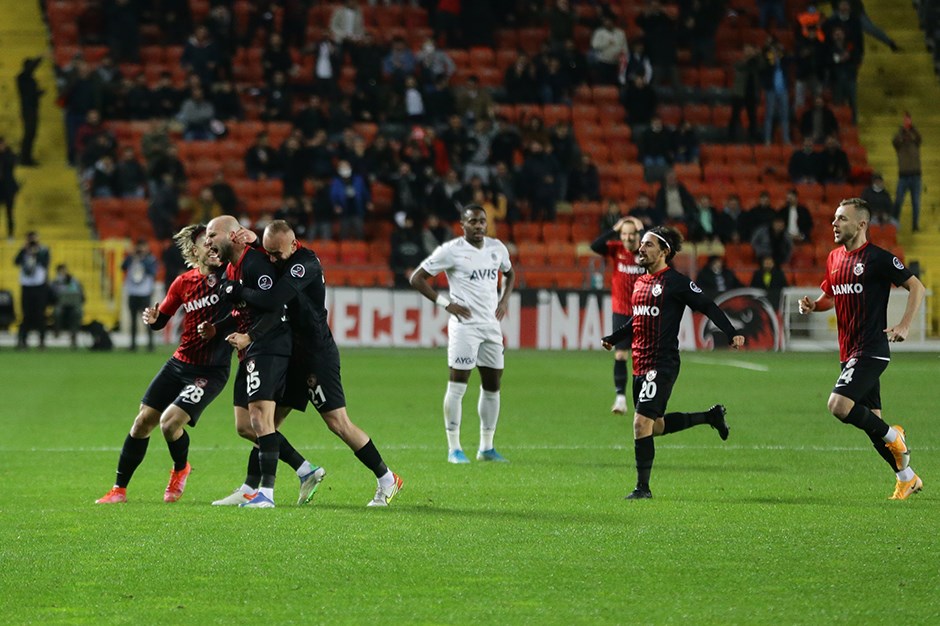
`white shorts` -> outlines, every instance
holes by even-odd
[[[483,325],[470,325],[458,322],[453,317],[448,324],[449,341],[448,346],[448,364],[450,368],[461,370],[471,370],[479,366],[502,370],[504,366],[504,351],[502,331],[499,323]]]

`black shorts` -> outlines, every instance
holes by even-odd
[[[286,386],[282,404],[302,412],[306,409],[308,400],[322,414],[347,406],[340,374],[340,356],[335,343],[312,354],[296,346],[289,367]]]
[[[631,322],[626,335],[622,340],[615,345],[615,350],[630,350],[632,345],[632,322]],[[631,316],[615,312],[612,315],[613,330],[615,331],[627,324],[628,320],[631,320]]]
[[[244,358],[239,365],[234,386],[234,407],[248,407],[249,402],[266,401],[280,401],[284,392],[289,356],[263,354]]]
[[[175,358],[171,358],[164,365],[151,382],[142,398],[141,403],[162,413],[170,404],[176,404],[190,416],[189,425],[195,426],[203,410],[221,393],[227,382],[229,375],[228,366],[216,367],[205,367],[185,363]]]
[[[853,358],[846,362],[841,363],[842,370],[832,392],[851,399],[870,409],[881,410],[880,385],[880,376],[887,368],[889,361],[881,359],[868,357]]]
[[[633,399],[636,413],[654,419],[664,416],[669,399],[678,376],[679,367],[672,368],[652,370],[643,375],[635,375],[633,379]]]

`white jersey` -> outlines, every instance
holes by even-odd
[[[470,309],[472,317],[468,320],[462,320],[462,324],[487,324],[498,323],[496,312],[499,296],[499,272],[508,272],[512,268],[507,248],[501,241],[485,236],[482,248],[478,248],[468,242],[463,236],[442,244],[419,265],[429,274],[435,276],[443,271],[447,276],[451,300]]]

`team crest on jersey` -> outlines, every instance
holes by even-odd
[[[651,290],[651,294],[655,297],[657,297],[661,295],[663,291],[663,288],[661,284],[657,284],[653,286]]]
[[[207,386],[208,382],[208,380],[204,378],[197,378],[194,380],[194,384],[198,387],[203,388]]]
[[[210,288],[214,288],[218,282],[218,277],[213,273],[206,276],[206,283]]]
[[[906,268],[905,267],[904,264],[900,261],[898,257],[894,257],[893,260],[893,264],[898,270],[902,270]]]
[[[252,373],[255,369],[255,363],[254,359],[250,359],[246,364],[246,369],[248,373]]]
[[[305,274],[305,267],[301,264],[296,264],[290,268],[290,275],[295,278],[303,278]]]
[[[270,276],[266,275],[262,275],[258,280],[258,285],[261,290],[270,290],[273,285],[273,280]]]
[[[702,293],[702,289],[697,286],[694,282],[695,281],[690,281],[690,289],[695,293]]]
[[[864,270],[864,264],[860,262],[856,263],[853,269],[853,273],[857,276],[861,276],[863,274]]]
[[[656,370],[651,370],[646,373],[645,377],[647,381],[651,382],[656,378],[657,374]]]
[[[846,363],[845,367],[846,369],[855,367],[855,366],[857,362],[857,358],[850,358]]]
[[[318,384],[318,377],[314,374],[309,374],[306,381],[308,387],[312,389],[316,388]]]

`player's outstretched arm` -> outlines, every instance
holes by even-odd
[[[819,312],[826,311],[832,308],[833,304],[832,298],[825,293],[821,293],[819,297],[814,301],[807,296],[805,296],[798,301],[798,309],[800,314],[807,314],[811,312]]]
[[[613,347],[615,345],[624,339],[628,334],[632,328],[633,316],[630,316],[624,324],[613,332],[612,334],[602,338],[602,345],[604,349],[610,351]]]
[[[925,288],[919,279],[915,276],[910,276],[901,286],[908,290],[909,294],[905,310],[901,320],[897,325],[890,327],[884,331],[887,336],[889,342],[901,342],[905,340],[917,311],[921,305],[925,295]]]

